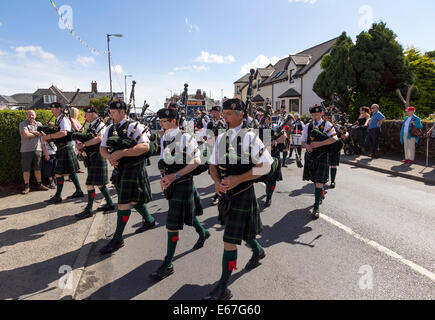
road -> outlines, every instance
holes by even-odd
[[[418,182],[346,165],[340,166],[337,178],[337,189],[329,190],[321,210],[321,219],[313,221],[308,213],[314,203],[313,184],[302,181],[302,172],[293,162],[289,167],[283,169],[284,181],[279,182],[271,207],[261,213],[264,229],[258,240],[268,254],[260,266],[249,272],[243,269],[251,255],[251,250],[244,245],[239,247],[238,260],[238,270],[233,273],[230,286],[236,300],[351,299],[435,299],[435,187]],[[148,207],[158,223],[154,229],[139,235],[133,234],[141,220],[139,214],[134,211],[125,231],[125,247],[111,256],[101,257],[98,252],[115,230],[116,213],[105,216],[103,240],[96,244],[91,253],[75,299],[92,299],[199,300],[210,292],[220,277],[223,248],[223,228],[218,224],[216,207],[210,206],[214,188],[211,179],[205,174],[194,179],[200,193],[205,213],[200,219],[212,235],[201,250],[191,251],[198,237],[193,228],[187,227],[181,232],[174,263],[175,274],[158,283],[149,281],[148,275],[159,267],[166,252],[167,235],[165,225],[168,203],[161,195],[155,158],[153,164],[149,171],[154,198]],[[255,189],[261,205],[265,199],[265,187],[259,183]]]

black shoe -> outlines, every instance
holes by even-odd
[[[85,208],[85,209],[82,213],[78,214],[75,215],[75,217],[79,220],[83,220],[89,218],[90,218],[94,215],[93,214],[90,209]]]
[[[265,208],[272,206],[271,205],[271,199],[267,199],[265,203]]]
[[[245,269],[251,270],[254,269],[260,265],[260,260],[264,259],[266,255],[264,249],[260,254],[256,253],[253,254],[253,255],[245,267]]]
[[[205,234],[206,235],[201,235],[196,243],[193,248],[195,250],[199,249],[203,247],[206,240],[210,237],[210,234],[207,230]]]
[[[285,164],[282,165],[283,168],[286,168],[289,167]]]
[[[335,182],[332,182],[330,186],[331,189],[335,189],[336,185]]]
[[[104,211],[102,212],[107,212],[114,211],[115,209],[115,205],[111,205],[105,204],[107,205],[102,206],[97,209],[97,212]]]
[[[222,300],[230,300],[233,296],[231,292],[228,288],[224,290],[222,289],[220,285],[218,285],[208,296],[204,297],[203,301],[204,300],[209,300],[207,301],[213,300],[211,301]]]
[[[170,263],[170,262],[165,256],[165,260],[164,260],[162,265],[154,272],[150,274],[150,278],[157,281],[163,280],[165,278],[173,274],[174,272],[174,268],[173,266],[169,267]]]
[[[313,209],[312,215],[313,219],[314,220],[315,220],[319,219],[320,215],[320,213],[319,209]]]
[[[156,225],[156,221],[155,220],[151,223],[144,221],[141,227],[136,230],[135,233],[135,234],[139,234],[149,230],[151,229]]]
[[[124,246],[124,241],[122,240],[116,240],[112,239],[104,248],[100,249],[99,253],[100,252],[103,255],[112,253],[118,250]]]
[[[60,204],[62,202],[62,198],[58,196],[54,196],[48,200],[43,201],[48,204]]]
[[[83,192],[81,191],[77,192],[77,190],[74,194],[66,198],[69,199],[83,198],[84,196]]]

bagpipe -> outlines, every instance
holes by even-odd
[[[184,168],[192,162],[194,158],[193,154],[188,154],[185,146],[181,152],[179,151],[180,139],[183,134],[179,134],[171,140],[165,148],[163,154],[163,158],[159,160],[158,164],[158,168],[160,172],[162,177],[178,172]],[[165,196],[168,200],[171,198],[173,190],[173,186],[181,182],[186,181],[207,171],[208,171],[209,165],[206,158],[207,156],[206,149],[205,152],[202,152],[200,157],[201,163],[200,165],[188,174],[178,180],[174,181],[168,188],[164,190]]]
[[[222,180],[230,176],[236,176],[241,175],[253,169],[258,163],[260,158],[264,152],[265,149],[261,150],[257,156],[252,156],[252,146],[250,145],[247,152],[242,150],[242,136],[237,136],[235,139],[237,144],[236,148],[232,142],[231,144],[228,136],[223,136],[221,142],[222,144],[224,139],[226,144],[225,153],[220,155],[217,168],[219,179]],[[221,217],[225,216],[230,212],[232,198],[239,193],[248,189],[255,183],[271,181],[279,165],[279,160],[275,158],[271,166],[269,173],[261,176],[257,179],[245,182],[219,197],[218,208]]]
[[[48,121],[47,121],[45,126],[39,126],[37,129],[38,132],[42,132],[47,135],[58,133],[60,130],[59,124],[61,123],[64,117],[68,117],[71,121],[71,105],[74,101],[78,95],[81,89],[77,89],[77,90],[73,97],[72,98],[65,106],[62,110],[62,115],[60,119],[60,121],[56,122],[56,120],[54,126],[51,121],[54,117],[54,113],[51,117]]]
[[[344,143],[342,139],[338,139],[337,141],[329,145],[328,145],[313,149],[313,152],[309,155],[313,158],[316,159],[326,154],[331,154],[341,152],[344,146]],[[311,142],[321,142],[325,141],[329,139],[328,133],[339,123],[335,121],[333,125],[328,129],[326,133],[317,128],[313,129],[310,135],[310,138]]]
[[[255,120],[255,115],[253,114],[252,101],[253,82],[255,71],[254,69],[251,69],[250,72],[248,89],[247,90],[247,95],[245,105],[243,123],[243,128],[252,128],[256,129],[258,128],[258,124]],[[249,116],[253,119],[251,123],[248,123]]]

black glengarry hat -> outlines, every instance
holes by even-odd
[[[157,113],[157,117],[160,119],[178,119],[178,113],[176,109],[164,108],[162,109],[160,109]]]
[[[120,100],[119,101],[115,101],[111,103],[110,102],[109,109],[112,110],[127,110],[127,106],[126,103]]]
[[[214,111],[221,112],[221,107],[219,106],[215,106],[213,107],[212,107],[211,111]]]
[[[98,114],[98,110],[93,106],[90,106],[84,109],[85,114],[86,113],[94,113]]]
[[[62,108],[62,107],[61,103],[57,102],[53,103],[51,103],[50,106],[50,108]]]
[[[320,106],[316,105],[312,107],[309,110],[310,114],[323,112],[323,108]]]
[[[233,110],[244,111],[244,102],[238,99],[227,99],[223,104],[223,110]]]

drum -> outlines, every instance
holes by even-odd
[[[302,135],[300,134],[292,134],[292,141],[293,145],[298,146],[302,146]]]

